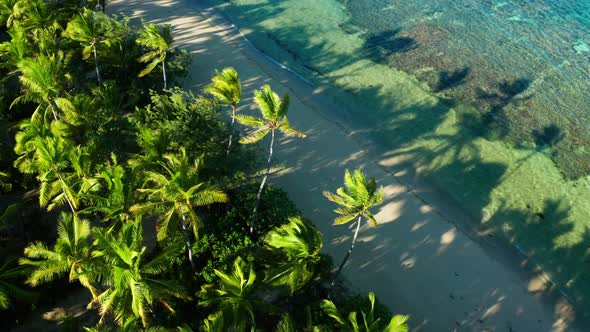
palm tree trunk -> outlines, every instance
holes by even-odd
[[[236,110],[236,105],[234,104],[232,104],[232,113],[231,122],[229,139],[226,155],[229,156],[233,138],[233,130],[235,122]]]
[[[361,219],[362,217],[360,214],[357,220],[357,222],[356,229],[353,238],[351,246],[348,251],[340,265],[339,268],[333,278],[330,288],[332,288],[335,284],[337,277],[338,277],[349,258],[354,248],[357,238],[361,223]]]
[[[58,178],[62,184],[62,190],[67,201],[71,209],[73,214],[77,213],[76,212],[74,207],[68,195],[66,189],[65,191],[66,184],[62,177],[58,173]]]
[[[167,81],[165,65],[165,61],[166,60],[162,61],[163,74],[164,86],[164,90],[168,89],[167,88]]]
[[[51,98],[48,103],[48,106],[51,110],[53,117],[55,121],[59,121],[58,120],[57,114],[55,110],[57,106],[53,101]],[[46,115],[45,114],[44,117],[44,121],[46,117]]]
[[[101,83],[101,79],[100,75],[98,58],[96,46],[94,43],[93,48],[94,55],[95,61],[95,66],[97,78],[99,88],[102,84]]]
[[[257,220],[257,215],[263,189],[269,175],[271,167],[271,162],[273,153],[273,149],[275,137],[275,131],[274,128],[271,132],[271,141],[268,160],[267,161],[267,167],[265,175],[262,181],[257,194],[257,198],[255,206],[253,213],[253,217],[250,229],[250,234],[253,234],[255,224]]]
[[[192,243],[190,238],[190,234],[188,230],[188,224],[186,221],[186,217],[184,214],[182,217],[182,227],[187,247],[187,253],[190,264],[192,269],[195,270],[195,266],[193,260],[192,247]]]

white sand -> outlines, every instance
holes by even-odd
[[[334,256],[336,265],[342,260],[351,238],[351,231],[345,226],[331,227],[334,206],[321,195],[323,190],[333,191],[342,184],[343,170],[361,167],[383,185],[387,195],[385,203],[376,209],[381,225],[375,229],[363,228],[351,259],[342,274],[353,289],[364,293],[372,291],[396,313],[411,314],[412,331],[575,331],[569,325],[575,315],[570,306],[557,295],[541,274],[519,266],[522,259],[472,234],[458,229],[455,225],[468,225],[467,219],[441,196],[398,167],[395,160],[382,160],[371,152],[371,146],[331,114],[328,119],[326,111],[338,109],[339,105],[323,94],[321,87],[312,87],[268,60],[247,44],[227,22],[216,16],[211,20],[199,13],[200,7],[195,0],[111,0],[109,13],[124,13],[135,19],[140,17],[149,22],[172,24],[177,46],[190,50],[194,55],[192,76],[186,85],[197,92],[208,82],[215,69],[232,66],[237,69],[243,82],[245,99],[243,104],[250,105],[253,90],[267,83],[278,93],[290,92],[292,102],[290,117],[293,126],[308,133],[308,139],[282,138],[276,161],[285,166],[284,170],[271,178],[270,183],[286,190],[305,215],[316,223],[324,235],[326,252]],[[248,105],[240,111],[253,112]]]

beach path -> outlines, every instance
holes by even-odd
[[[286,190],[305,216],[315,222],[324,235],[325,252],[333,256],[336,264],[340,262],[350,243],[352,232],[347,226],[332,226],[334,205],[323,197],[322,190],[333,191],[342,185],[344,170],[360,167],[368,174],[376,178],[386,191],[385,203],[375,209],[380,225],[376,228],[363,227],[353,254],[343,273],[347,285],[356,291],[364,293],[371,291],[395,313],[410,314],[412,331],[536,331],[575,331],[571,326],[575,313],[569,304],[556,293],[543,275],[530,267],[521,268],[524,257],[506,258],[505,249],[494,254],[494,245],[481,241],[467,229],[458,226],[465,217],[436,198],[438,194],[424,186],[416,185],[403,169],[393,170],[395,161],[382,160],[372,149],[371,145],[337,119],[326,115],[340,106],[323,92],[321,87],[313,87],[257,52],[229,22],[220,17],[207,6],[195,0],[112,0],[107,7],[108,13],[123,13],[137,22],[142,17],[146,22],[172,25],[176,46],[187,49],[194,55],[191,73],[184,85],[198,93],[214,74],[214,70],[230,66],[236,68],[243,82],[244,95],[241,112],[253,114],[252,99],[253,91],[265,83],[281,94],[287,92],[291,95],[291,110],[289,117],[294,127],[307,133],[307,139],[281,138],[275,161],[279,166],[269,182]]]

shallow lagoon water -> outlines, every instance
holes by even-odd
[[[384,150],[382,164],[387,165],[390,158],[405,160],[480,222],[480,227],[503,235],[504,239],[521,249],[542,266],[573,301],[588,309],[590,302],[590,270],[585,262],[590,244],[590,181],[587,176],[590,150],[589,86],[589,10],[584,1],[519,1],[503,2],[464,0],[417,1],[349,0],[235,0],[227,2],[217,0],[218,8],[237,25],[255,46],[316,84],[323,86],[347,108],[331,111],[352,113],[358,125],[364,126]]]

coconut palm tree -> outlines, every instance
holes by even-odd
[[[133,193],[135,189],[136,179],[135,173],[127,170],[123,166],[118,164],[116,156],[112,155],[112,161],[105,165],[100,165],[97,173],[92,179],[88,181],[88,189],[79,196],[83,199],[93,203],[80,212],[86,214],[93,215],[100,214],[104,222],[114,222],[113,226],[117,227],[130,220],[129,208],[133,205]]]
[[[146,247],[142,247],[142,230],[140,221],[125,223],[115,236],[112,231],[99,228],[95,228],[94,234],[96,250],[94,256],[98,258],[103,262],[104,266],[100,274],[104,284],[108,287],[103,293],[99,294],[94,303],[98,304],[102,322],[108,314],[112,312],[115,323],[122,325],[129,319],[136,318],[141,320],[144,327],[148,326],[150,316],[153,316],[153,307],[157,302],[174,313],[170,300],[175,298],[180,299],[188,299],[185,289],[177,281],[161,279],[161,275],[168,270],[171,261],[175,259],[179,248],[173,246],[148,260],[146,256]]]
[[[58,224],[58,237],[53,249],[49,249],[44,243],[40,242],[33,243],[26,247],[24,253],[27,258],[20,258],[19,264],[32,267],[33,269],[26,282],[33,287],[43,283],[50,282],[67,275],[70,282],[78,281],[91,292],[94,299],[97,295],[96,287],[92,275],[93,254],[92,247],[89,242],[90,229],[90,225],[88,221],[80,218],[75,214],[61,212]]]
[[[408,332],[408,328],[407,321],[410,316],[400,315],[396,315],[391,318],[387,326],[384,325],[380,318],[376,318],[374,313],[375,305],[375,296],[373,292],[368,295],[370,307],[369,312],[361,311],[362,320],[359,324],[356,311],[351,312],[347,315],[342,315],[332,301],[327,300],[323,300],[320,306],[324,312],[338,324],[341,331],[354,332]],[[343,318],[348,317],[348,322]]]
[[[219,285],[207,284],[202,286],[199,295],[203,300],[198,304],[207,307],[216,306],[221,315],[227,314],[224,320],[230,320],[233,329],[228,327],[227,330],[244,331],[247,325],[255,326],[254,308],[258,306],[267,306],[260,301],[256,300],[252,297],[255,288],[256,274],[251,264],[247,264],[240,256],[234,261],[233,269],[229,274],[215,269],[215,274],[220,278]]]
[[[356,219],[356,226],[351,245],[345,257],[339,267],[332,282],[332,286],[349,258],[354,248],[357,238],[363,216],[365,217],[371,226],[377,227],[377,222],[373,215],[369,210],[376,205],[382,203],[384,194],[383,189],[377,189],[376,181],[372,178],[368,181],[360,169],[358,169],[351,173],[346,169],[344,179],[344,187],[338,188],[335,194],[327,191],[323,193],[327,199],[341,206],[334,211],[341,216],[334,220],[334,225],[340,225],[345,224]]]
[[[101,81],[98,56],[97,49],[97,45],[102,42],[104,36],[104,32],[99,20],[97,20],[94,11],[84,8],[82,13],[73,18],[67,25],[64,35],[68,38],[80,42],[83,46],[82,54],[85,61],[89,58],[91,53],[93,53],[95,62],[95,69],[99,87],[102,84]]]
[[[274,286],[287,286],[292,294],[297,290],[304,286],[314,275],[314,269],[320,258],[320,254],[323,244],[322,235],[314,226],[298,217],[290,217],[289,223],[275,228],[267,233],[262,241],[273,251],[275,251],[277,255],[273,257],[274,264],[268,269],[265,281]]]
[[[50,113],[55,121],[63,117],[65,121],[71,122],[75,121],[76,113],[71,103],[68,99],[62,97],[64,83],[64,79],[68,80],[72,77],[65,71],[70,58],[60,51],[49,55],[41,54],[34,58],[26,58],[20,61],[17,66],[21,74],[19,80],[23,86],[24,94],[16,98],[12,103],[11,107],[18,103],[35,102],[38,106],[33,115],[35,117],[40,117],[47,121]]]
[[[164,162],[158,162],[162,171],[148,171],[144,172],[145,181],[142,189],[137,190],[146,196],[147,202],[134,205],[129,209],[133,212],[143,215],[149,214],[164,215],[160,225],[158,236],[160,240],[166,237],[170,222],[180,216],[183,231],[185,236],[188,258],[192,268],[194,268],[192,253],[192,243],[189,231],[192,227],[193,235],[198,238],[198,231],[202,226],[202,220],[196,213],[195,208],[217,203],[225,202],[229,199],[226,194],[217,187],[200,180],[199,173],[202,164],[200,159],[190,162],[185,149],[181,148],[180,154],[164,154]]]
[[[47,206],[51,210],[67,203],[73,214],[78,209],[79,203],[75,188],[81,186],[87,175],[90,165],[89,156],[85,149],[72,146],[70,141],[61,137],[51,135],[43,137],[36,137],[27,142],[22,143],[21,147],[18,143],[14,151],[21,152],[20,147],[23,153],[13,164],[22,172],[29,174],[37,174],[37,178],[41,183],[39,198],[41,206]]]
[[[258,191],[256,203],[254,208],[250,232],[253,233],[257,218],[258,210],[262,193],[270,171],[276,132],[279,131],[287,135],[292,135],[300,137],[306,137],[305,133],[292,129],[286,116],[288,112],[290,102],[289,95],[285,94],[282,100],[274,91],[273,93],[269,85],[264,85],[261,89],[255,92],[255,102],[262,115],[262,119],[253,116],[239,115],[235,116],[236,120],[244,125],[255,128],[254,131],[241,139],[239,143],[246,144],[250,144],[258,142],[271,133],[271,139],[266,171]]]
[[[241,99],[241,85],[237,71],[233,68],[225,68],[220,72],[216,70],[216,74],[212,79],[212,83],[205,88],[205,92],[211,95],[224,105],[229,105],[231,108],[231,125],[230,130],[231,130],[228,142],[227,155],[229,155],[233,139],[232,134],[237,113],[237,106]]]
[[[171,50],[174,41],[171,33],[171,29],[170,25],[166,25],[158,26],[154,24],[144,24],[144,29],[140,31],[139,36],[136,41],[140,45],[147,49],[147,53],[145,53],[137,60],[142,63],[148,63],[146,68],[139,73],[139,77],[142,77],[150,73],[158,64],[162,64],[162,69],[164,84],[164,90],[167,89],[166,62],[167,51]]]

